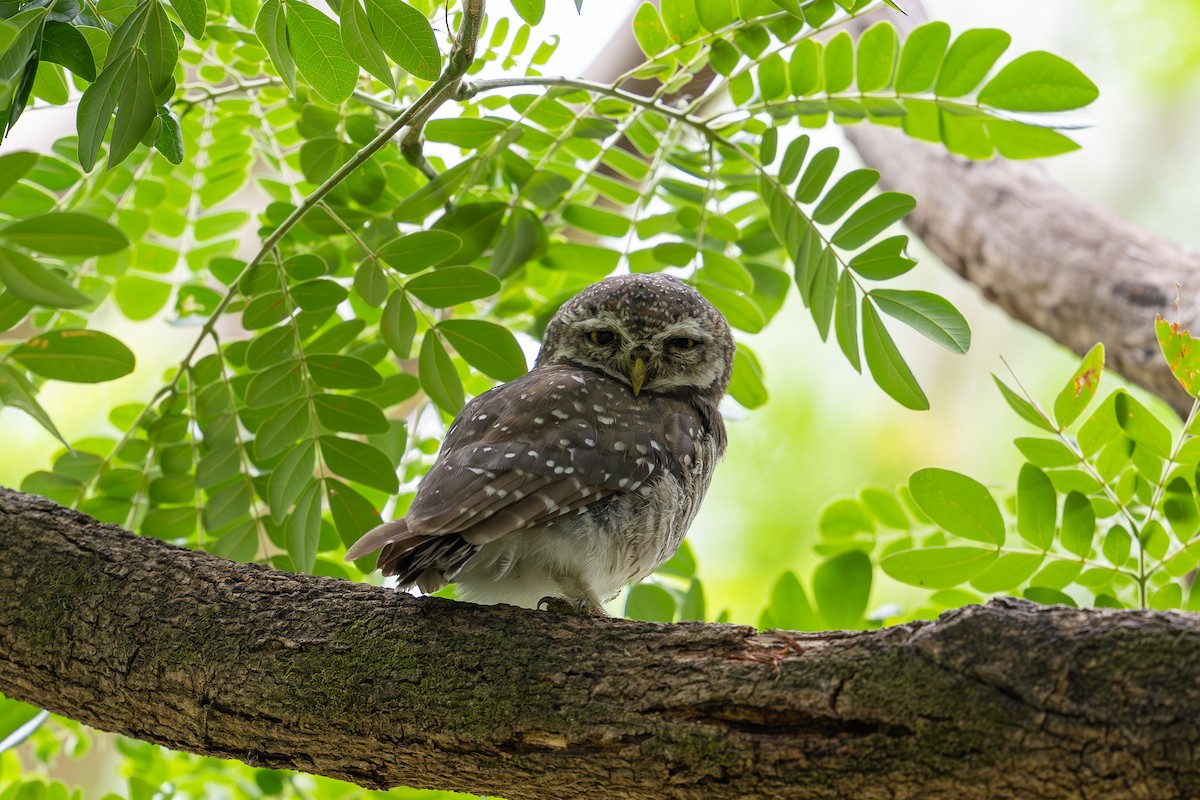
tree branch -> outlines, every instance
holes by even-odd
[[[1156,313],[1194,329],[1200,321],[1200,256],[1175,242],[1154,234],[1072,193],[1034,164],[1001,160],[974,162],[949,154],[943,148],[910,139],[896,131],[863,125],[844,130],[864,161],[881,173],[881,185],[914,195],[919,204],[904,222],[943,261],[1011,315],[1081,355],[1099,341],[1105,342],[1107,364],[1131,381],[1164,399],[1183,415],[1192,402],[1164,363],[1153,328]],[[906,3],[907,18],[888,11],[889,19],[903,31],[927,20],[919,2]],[[878,17],[852,21],[851,26],[861,31]]]
[[[1045,608],[1012,599],[952,612],[937,620],[874,631],[801,634],[713,624],[658,625],[415,598],[374,587],[235,563],[126,532],[40,498],[0,488],[0,691],[92,725],[187,751],[333,776],[371,787],[410,785],[500,794],[510,798],[584,798],[603,794],[632,798],[828,798],[1183,797],[1200,791],[1200,620],[1183,614]]]

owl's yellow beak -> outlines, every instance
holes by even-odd
[[[644,383],[647,372],[646,364],[643,358],[639,357],[634,360],[630,373],[631,384],[634,396],[638,396]]]

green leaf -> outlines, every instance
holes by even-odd
[[[1095,531],[1095,514],[1090,502],[1086,496],[1076,491],[1071,491],[1067,495],[1064,503],[1061,536],[1062,543],[1065,549],[1084,559],[1089,555]]]
[[[293,566],[297,571],[310,572],[314,569],[320,539],[321,519],[320,486],[314,482],[308,486],[297,500],[295,509],[286,520],[284,524],[284,531],[287,550]]]
[[[838,344],[847,359],[857,372],[861,372],[858,325],[858,292],[849,270],[844,270],[838,281],[834,326]]]
[[[854,81],[854,45],[849,33],[845,31],[839,31],[825,44],[825,91],[829,94],[835,94],[840,93],[848,89]]]
[[[840,554],[820,564],[813,574],[813,594],[818,608],[830,627],[835,629],[862,627],[872,585],[873,567],[870,558],[862,551],[852,550]]]
[[[851,539],[861,533],[872,535],[876,532],[873,520],[861,504],[852,498],[842,498],[829,503],[821,510],[818,520],[818,531],[822,541],[835,541]]]
[[[464,404],[465,400],[462,384],[451,360],[436,333],[430,332],[423,337],[418,363],[421,384],[428,396],[444,411],[451,414],[456,414]]]
[[[206,531],[214,531],[222,529],[238,520],[249,516],[250,505],[253,499],[253,490],[249,481],[243,477],[209,493],[203,508],[202,520]]]
[[[647,1],[642,3],[638,8],[633,19],[633,29],[636,40],[644,53],[648,56],[652,57],[670,46],[670,40],[658,11],[653,4]]]
[[[474,169],[476,157],[471,157],[444,171],[436,178],[401,201],[392,211],[392,216],[396,221],[405,222],[420,220],[446,203]]]
[[[846,174],[829,190],[814,209],[812,217],[815,222],[828,225],[837,221],[871,188],[877,183],[880,174],[876,171],[869,169],[858,169]]]
[[[62,436],[49,416],[37,401],[35,388],[23,375],[8,364],[0,364],[0,405],[21,409],[53,436],[69,448],[70,446]]]
[[[907,584],[933,589],[951,588],[971,580],[992,565],[1000,556],[996,550],[971,547],[943,547],[939,546],[903,551],[884,556],[880,561],[880,567],[888,575]]]
[[[134,274],[126,274],[117,278],[114,287],[113,296],[118,306],[126,317],[135,322],[149,319],[159,312],[166,304],[173,288],[172,284]]]
[[[376,448],[360,441],[327,435],[319,437],[320,452],[322,460],[328,469],[341,477],[390,494],[397,493],[399,486],[398,479],[390,461],[385,454]]]
[[[660,0],[661,12],[664,24],[670,37],[677,42],[686,42],[696,37],[701,32],[701,25],[695,9],[694,0]]]
[[[1137,443],[1159,458],[1165,459],[1169,457],[1171,448],[1171,435],[1169,429],[1131,395],[1122,390],[1115,393],[1115,409],[1117,422],[1122,430]]]
[[[864,297],[862,304],[863,336],[863,348],[868,367],[877,384],[896,401],[908,408],[916,410],[927,410],[930,406],[928,400],[894,343],[873,305]]]
[[[970,580],[972,587],[987,593],[1005,592],[1010,593],[1032,576],[1045,560],[1045,555],[1038,553],[1021,553],[1004,553],[986,569]]]
[[[48,21],[45,25],[41,45],[40,57],[45,61],[61,64],[83,79],[90,82],[95,81],[97,73],[95,59],[84,35],[73,25],[64,22]]]
[[[753,352],[744,344],[739,342],[736,346],[732,377],[728,393],[742,406],[749,409],[758,408],[765,404],[768,398],[768,393],[764,383],[762,367]]]
[[[437,78],[441,69],[441,56],[433,30],[427,18],[420,12],[400,0],[366,0],[367,16],[384,52],[403,69],[418,78],[431,81]]]
[[[510,381],[524,374],[528,369],[520,346],[511,332],[502,326],[482,320],[460,319],[449,319],[439,323],[437,327],[446,340],[469,364],[490,377],[502,381]]]
[[[1084,357],[1078,369],[1056,398],[1054,406],[1054,417],[1061,430],[1072,424],[1086,409],[1094,397],[1098,389],[1104,364],[1104,345],[1098,342]]]
[[[135,355],[119,340],[107,334],[94,330],[71,328],[60,328],[34,336],[11,351],[11,356],[29,370],[42,377],[76,383],[96,383],[114,380],[132,372],[135,365]]]
[[[1113,527],[1105,534],[1102,549],[1105,558],[1115,567],[1122,568],[1128,560],[1131,552],[1132,539],[1128,531],[1123,527],[1118,525]]]
[[[711,32],[719,30],[733,23],[737,18],[737,11],[734,0],[696,0],[695,4],[697,17],[704,28]]]
[[[2,196],[38,162],[38,154],[30,151],[19,151],[0,156],[0,196]]]
[[[207,6],[204,0],[170,0],[172,7],[176,12],[185,29],[192,38],[197,39],[201,38],[205,33]]]
[[[769,617],[768,624],[759,626],[796,630],[813,631],[822,629],[823,625],[812,608],[807,595],[797,578],[791,571],[785,571],[780,575],[772,589],[768,609]]]
[[[348,297],[348,291],[337,282],[330,279],[318,279],[300,283],[292,287],[289,292],[292,299],[299,308],[312,311],[336,307]]]
[[[835,147],[828,147],[818,152],[809,163],[796,189],[795,196],[797,201],[803,203],[812,203],[819,197],[839,158],[840,150]]]
[[[304,389],[303,371],[299,360],[290,360],[272,366],[253,375],[245,389],[245,401],[247,406],[253,408],[270,406],[299,395]]]
[[[79,291],[57,273],[40,265],[33,259],[23,253],[0,245],[0,282],[12,296],[37,305],[56,308],[74,308],[92,303],[91,298]]]
[[[311,378],[318,386],[328,389],[364,389],[379,386],[383,381],[382,377],[368,362],[353,356],[333,354],[308,354],[305,359]]]
[[[995,150],[1002,156],[1011,160],[1040,158],[1063,154],[1079,149],[1080,144],[1055,130],[1038,125],[1004,119],[986,119],[984,123]]]
[[[324,100],[339,106],[351,96],[357,82],[359,70],[342,43],[338,24],[315,8],[302,2],[287,4],[286,24],[287,40],[291,54],[300,73]]]
[[[172,110],[164,106],[159,108],[157,114],[160,125],[157,139],[154,146],[166,159],[170,163],[177,166],[182,163],[185,156],[181,125],[178,118]]]
[[[448,260],[460,250],[462,242],[457,235],[441,230],[427,230],[404,235],[390,240],[379,248],[377,252],[380,258],[391,267],[402,273],[411,274],[442,263]]]
[[[725,76],[731,75],[736,67],[741,57],[736,48],[726,40],[717,37],[712,43],[709,57],[710,63],[715,71],[719,74]],[[647,45],[639,38],[639,43],[644,50]]]
[[[664,589],[654,584],[641,583],[632,587],[627,595],[624,613],[625,617],[632,620],[669,623],[673,621],[676,613],[676,602],[673,596]]]
[[[312,425],[307,398],[302,397],[283,404],[262,423],[256,432],[254,443],[254,451],[260,459],[269,459],[282,452],[295,442],[305,436],[311,435]]]
[[[1023,455],[1032,463],[1043,468],[1052,468],[1070,466],[1074,466],[1079,463],[1079,459],[1068,447],[1058,440],[1032,437],[1015,438],[1014,443]]]
[[[512,0],[513,5],[518,14],[524,21],[530,25],[536,25],[541,22],[545,9],[545,0]]]
[[[916,262],[904,253],[909,239],[904,234],[884,239],[853,257],[848,264],[850,269],[866,279],[878,281],[888,280],[903,274],[912,269]]]
[[[190,506],[182,507],[162,508],[151,511],[147,514],[142,523],[141,530],[142,535],[168,540],[184,539],[190,536],[196,527],[197,517],[197,508]],[[124,504],[128,507],[128,501]]]
[[[955,353],[964,354],[970,348],[971,331],[964,317],[945,298],[926,292],[902,290],[874,289],[869,294],[883,312],[907,324],[932,341]]]
[[[972,29],[961,34],[950,47],[942,63],[934,90],[938,97],[960,97],[974,90],[986,76],[996,61],[1011,44],[1011,36],[1006,32],[995,29]]]
[[[982,484],[962,474],[938,468],[926,468],[913,473],[908,484],[914,500],[932,521],[947,532],[963,538],[1003,546],[1006,537],[1004,522],[994,498]]]
[[[1072,64],[1057,56],[1043,51],[1034,51],[1020,56],[1008,64],[979,91],[978,100],[980,104],[1009,111],[1038,112],[1068,111],[1088,105],[1099,96],[1098,87]]]
[[[892,492],[874,487],[866,487],[859,492],[862,503],[882,525],[899,530],[909,530],[912,525],[903,507]]]
[[[857,63],[857,87],[860,92],[874,92],[885,88],[891,80],[896,61],[897,39],[895,28],[888,21],[882,21],[873,25],[862,34],[858,44]]]
[[[303,491],[313,480],[313,471],[315,467],[315,443],[311,441],[303,441],[288,452],[272,472],[268,481],[267,497],[272,517],[277,523],[283,522],[293,504],[299,497]]]
[[[1017,527],[1020,534],[1029,544],[1044,551],[1048,550],[1053,544],[1057,518],[1057,500],[1054,488],[1046,474],[1039,468],[1028,463],[1023,465],[1019,474],[1017,492]]]
[[[325,483],[329,507],[338,533],[344,544],[350,544],[357,540],[364,532],[382,523],[378,510],[360,494],[344,484],[333,479],[326,479]],[[375,557],[368,556],[372,564]],[[362,564],[365,559],[356,563]]]
[[[494,275],[473,267],[448,267],[420,275],[408,281],[405,288],[420,301],[435,308],[443,308],[496,294],[500,289],[500,282]]]
[[[1178,323],[1170,323],[1156,315],[1155,329],[1157,338],[1166,361],[1173,374],[1187,392],[1194,397],[1200,397],[1200,346],[1188,330],[1182,329]]]
[[[90,256],[114,253],[129,246],[129,241],[121,231],[109,223],[88,214],[77,212],[52,212],[42,215],[21,219],[0,229],[0,237],[23,247],[48,255]]]
[[[906,194],[895,192],[883,192],[857,208],[835,233],[831,240],[832,244],[847,250],[852,250],[863,246],[873,238],[891,225],[899,221],[916,207],[915,199]]]
[[[1023,419],[1046,431],[1053,433],[1057,430],[1046,418],[1044,414],[1028,400],[1016,393],[1000,380],[997,376],[993,374],[993,379],[1009,406]]]
[[[455,118],[433,120],[425,127],[425,136],[428,141],[448,143],[467,149],[479,148],[492,141],[511,128],[511,124],[506,120],[491,118],[481,118],[459,117]]]
[[[409,357],[417,326],[416,316],[406,295],[398,291],[393,293],[386,302],[380,322],[382,338],[401,360]]]
[[[914,94],[926,91],[932,87],[937,76],[951,35],[950,27],[945,22],[935,21],[919,26],[908,35],[901,54],[895,82],[895,89],[898,94]]]
[[[395,79],[384,52],[371,28],[366,11],[359,4],[358,0],[341,0],[340,19],[341,39],[346,50],[353,60],[395,92],[396,88]]]
[[[134,60],[135,51],[129,50],[105,66],[95,81],[84,90],[77,109],[78,157],[81,167],[89,172],[94,166],[112,115],[124,86],[126,74]]]
[[[156,2],[152,6],[147,18],[142,41],[148,64],[152,90],[156,96],[172,87],[173,74],[179,55],[179,49],[173,27],[162,5]]]
[[[347,395],[317,394],[312,397],[317,417],[321,424],[333,431],[361,434],[372,434],[388,432],[390,426],[382,411],[375,404],[361,398]]]
[[[544,226],[533,212],[523,207],[519,207],[513,211],[509,219],[504,225],[494,250],[488,269],[493,275],[502,278],[507,276],[523,265],[546,251],[548,244],[548,236]]]
[[[131,64],[124,76],[119,96],[119,101],[111,139],[108,164],[110,170],[128,157],[147,134],[157,115],[154,87],[147,60],[141,50],[134,50]]]
[[[280,0],[265,0],[259,11],[254,24],[254,31],[270,58],[272,64],[291,94],[296,95],[296,84],[295,79],[296,65],[288,45],[288,32],[286,18]]]

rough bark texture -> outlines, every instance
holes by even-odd
[[[1005,600],[952,612],[938,620],[867,632],[790,633],[714,624],[657,625],[414,598],[379,588],[240,564],[142,538],[32,496],[0,488],[0,691],[89,724],[184,750],[328,775],[376,788],[401,784],[499,794],[512,798],[938,798],[1188,798],[1200,795],[1200,620],[1184,614],[1072,610]]]
[[[943,261],[1011,315],[1081,355],[1099,341],[1105,344],[1107,365],[1185,413],[1192,403],[1165,365],[1152,324],[1157,313],[1194,330],[1200,320],[1200,256],[1177,243],[1150,232],[1070,192],[1034,163],[1004,161],[974,162],[947,153],[943,147],[914,140],[893,129],[862,125],[844,131],[867,165],[881,172],[880,185],[913,195],[918,205],[904,222]],[[907,18],[891,12],[868,15],[850,24],[859,31],[884,16],[904,31],[927,20],[919,2],[906,3]]]

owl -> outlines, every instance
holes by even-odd
[[[628,275],[609,278],[588,288],[564,304],[549,324],[535,366],[523,376],[471,399],[451,425],[437,459],[421,483],[406,516],[369,531],[346,552],[349,561],[381,548],[378,564],[385,576],[396,576],[400,587],[432,592],[453,581],[461,599],[484,604],[504,603],[532,608],[545,604],[602,615],[602,602],[648,575],[676,551],[701,504],[716,465],[726,449],[726,431],[718,407],[730,380],[735,347],[728,324],[719,311],[691,287],[667,275]]]

